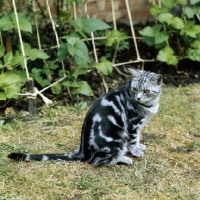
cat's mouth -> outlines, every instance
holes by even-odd
[[[150,103],[150,105],[146,102],[145,102],[140,99],[141,100],[135,99],[136,102],[140,105],[144,107],[151,107],[152,105]]]
[[[144,103],[141,99],[142,98],[137,98],[136,101],[137,102],[141,104]]]

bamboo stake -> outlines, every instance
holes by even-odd
[[[129,5],[129,1],[127,0],[125,0],[126,5],[129,19],[130,23],[131,29],[132,34],[135,47],[137,56],[137,60],[141,62],[142,61],[143,63],[143,61],[140,57],[137,44],[135,33],[132,21],[130,9]]]
[[[24,65],[26,73],[27,79],[31,79],[30,78],[27,66],[27,61],[26,59],[24,47],[21,34],[19,22],[16,8],[15,0],[12,0],[14,11],[15,16],[16,20],[17,27],[20,43],[21,48],[23,59]]]

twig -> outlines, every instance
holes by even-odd
[[[130,76],[126,74],[121,71],[117,66],[113,66],[114,68],[118,73],[119,74],[125,77],[126,78]]]
[[[46,90],[56,84],[60,82],[66,78],[66,76],[63,77],[57,81],[46,87],[39,91],[42,92]]]
[[[122,62],[124,63],[113,64],[113,66],[119,66],[133,63],[141,62],[141,60],[133,60],[135,61]],[[150,59],[152,60],[142,60],[142,62],[153,62],[157,61],[154,59]]]
[[[6,105],[7,107],[7,105],[11,100],[12,99],[8,99],[8,101],[2,106],[0,106],[0,108],[4,108]]]
[[[115,62],[116,57],[119,46],[119,43],[121,42],[117,42],[115,50],[112,61],[113,65]]]

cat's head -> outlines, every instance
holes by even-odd
[[[132,99],[140,104],[148,106],[153,105],[155,105],[159,101],[162,90],[162,87],[163,77],[161,74],[157,74],[152,72],[139,70],[129,69],[131,73],[132,78],[131,81],[131,86],[130,91]]]

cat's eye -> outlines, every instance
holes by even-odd
[[[134,91],[138,91],[138,89],[134,87],[133,88]]]
[[[151,91],[147,89],[148,90],[144,90],[144,93],[149,93]]]

